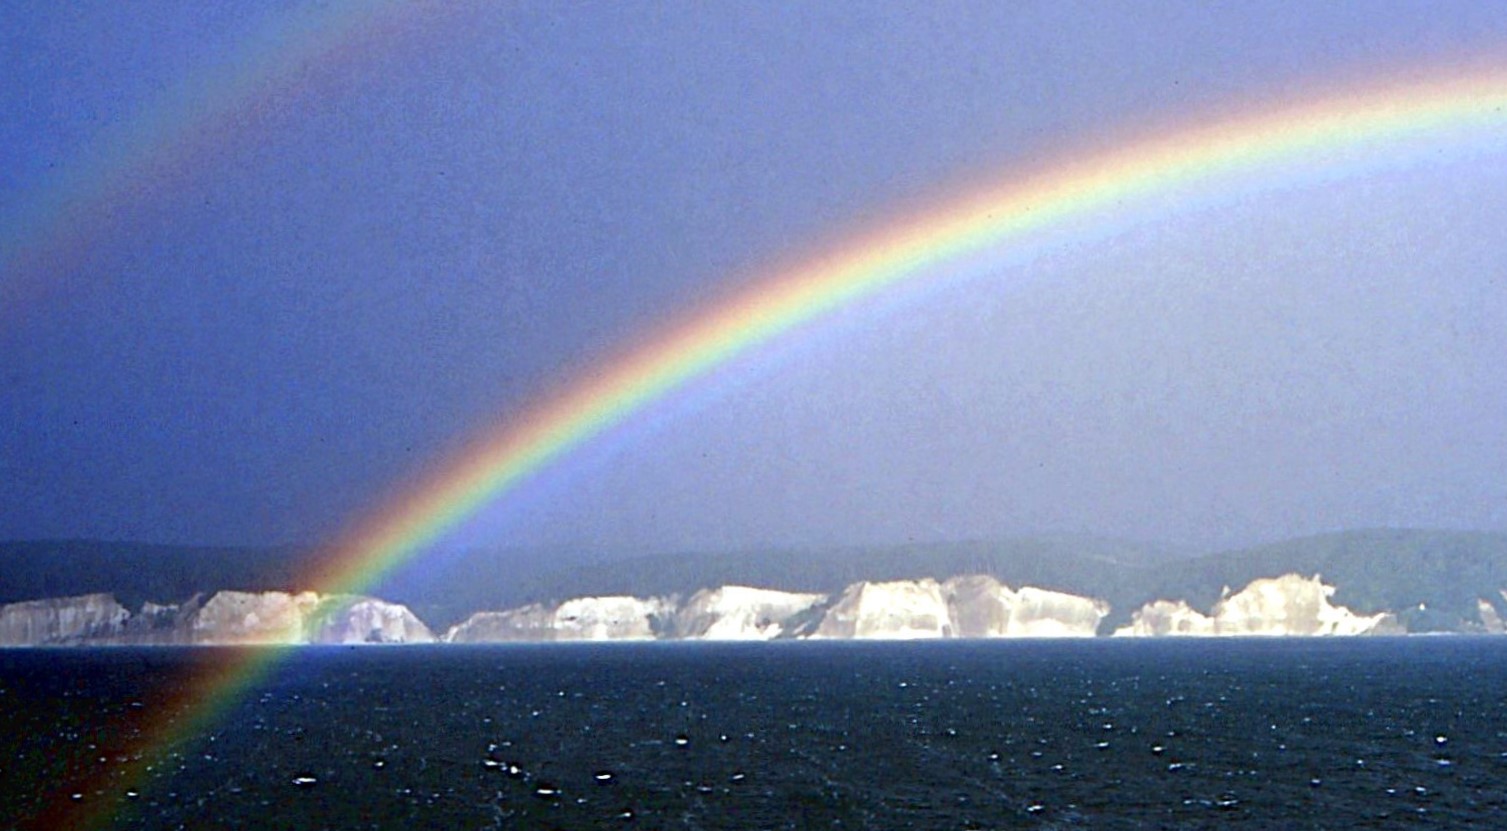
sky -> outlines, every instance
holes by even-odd
[[[484,434],[668,324],[848,239],[1080,147],[1088,151],[1219,113],[1271,105],[1322,86],[1399,77],[1507,53],[1507,6],[1483,2],[1329,4],[1088,2],[883,4],[188,4],[149,1],[5,5],[0,14],[0,445],[0,539],[92,538],[211,545],[317,544],[363,523]],[[1486,140],[1327,175],[1323,171],[1137,208],[915,291],[861,304],[761,347],[578,449],[463,522],[438,544],[503,548],[565,546],[605,552],[861,544],[1074,533],[1216,549],[1352,527],[1507,528],[1507,248],[1507,154]]]

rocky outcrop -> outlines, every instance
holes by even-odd
[[[91,639],[90,644],[112,645],[193,645],[191,621],[199,609],[204,597],[196,595],[183,604],[159,604],[147,602],[126,621],[125,625],[115,637]]]
[[[405,607],[366,597],[344,595],[322,596],[313,592],[300,593],[223,591],[215,594],[192,615],[189,622],[190,643],[210,645],[404,643],[425,643],[434,641],[433,633]]]
[[[941,586],[935,579],[883,582],[861,582],[848,586],[827,611],[809,637],[813,639],[869,639],[902,640],[951,637],[953,633],[951,617]]]
[[[940,583],[930,579],[881,583],[860,583],[850,586],[826,612],[810,637],[873,639],[1042,637],[1092,637],[1110,608],[1103,601],[1025,586],[1017,592],[990,576],[962,576]]]
[[[709,640],[768,640],[787,635],[790,622],[827,599],[826,595],[794,593],[740,586],[726,586],[697,592],[675,614],[675,635],[682,638]]]
[[[1016,592],[991,577],[961,577],[941,583],[933,579],[854,583],[833,599],[818,593],[793,593],[735,585],[699,591],[678,608],[671,599],[619,597],[574,598],[555,607],[537,604],[511,610],[477,613],[445,635],[448,642],[465,643],[640,639],[765,640],[781,638],[893,640],[962,637],[1091,637],[1109,608],[1102,601],[1028,587]]]
[[[1010,627],[1000,635],[1006,637],[1094,637],[1100,623],[1110,610],[1109,604],[1103,600],[1023,586],[1017,594]]]
[[[1205,616],[1182,601],[1159,600],[1145,605],[1133,615],[1131,623],[1114,631],[1116,636],[1334,636],[1401,633],[1402,629],[1394,616],[1388,613],[1360,615],[1330,602],[1336,588],[1322,582],[1318,575],[1307,579],[1296,574],[1254,580],[1238,593],[1225,595]]]
[[[1488,634],[1507,634],[1507,626],[1495,606],[1490,600],[1483,598],[1478,598],[1477,602],[1479,619],[1483,631]],[[1504,602],[1507,602],[1507,589],[1499,592]]]
[[[391,644],[430,643],[435,641],[435,637],[429,628],[405,606],[367,597],[346,597],[324,601],[324,615],[317,616],[309,633],[309,642],[319,644]]]
[[[444,638],[448,643],[475,643],[555,641],[653,640],[674,612],[674,603],[660,598],[643,599],[627,596],[573,598],[555,606],[536,604],[513,610],[477,613],[451,629]]]
[[[213,595],[190,617],[189,626],[191,643],[208,645],[291,644],[307,642],[304,622],[317,611],[321,602],[319,595],[313,592],[302,593],[221,591]]]
[[[1113,634],[1117,637],[1137,637],[1174,635],[1183,636],[1212,636],[1215,632],[1214,620],[1192,608],[1183,600],[1172,601],[1159,599],[1146,604],[1133,614],[1131,623],[1115,630]]]
[[[628,596],[574,598],[561,604],[555,614],[556,640],[574,641],[629,640],[645,640],[654,638],[662,622],[674,613],[674,604],[659,598],[642,599]]]
[[[1507,629],[1492,603],[1484,598],[1477,599],[1478,613],[1483,632],[1490,634],[1502,634],[1507,633]]]
[[[1101,621],[1110,611],[1105,601],[1031,587],[1023,587],[1017,592],[990,576],[964,576],[950,579],[942,585],[952,624],[952,636],[965,638],[1032,637],[1094,637]]]
[[[81,596],[19,602],[0,606],[0,646],[40,646],[80,644],[94,639],[115,637],[119,634],[131,614],[109,594],[90,594]]]
[[[444,641],[456,643],[546,642],[672,639],[722,640],[1091,637],[1110,611],[1102,600],[1027,586],[1016,590],[990,576],[854,583],[835,596],[735,586],[701,590],[682,603],[676,598],[612,596],[574,598],[554,605],[535,604],[511,610],[477,613],[445,634]],[[0,646],[103,645],[219,645],[429,643],[437,638],[408,608],[366,596],[224,591],[175,605],[145,604],[134,614],[105,593],[0,605]],[[1405,633],[1392,613],[1360,614],[1332,602],[1335,588],[1316,577],[1288,574],[1253,581],[1235,594],[1229,591],[1205,614],[1182,600],[1159,599],[1141,606],[1115,636],[1331,636]],[[1476,619],[1463,624],[1468,631],[1507,634],[1502,605],[1481,597]]]
[[[312,592],[301,593],[224,591],[203,600],[197,597],[180,606],[147,602],[134,615],[107,594],[22,602],[0,606],[0,646],[86,645],[238,645],[384,643],[423,643],[435,640],[427,627],[404,606],[359,596],[321,596]]]
[[[503,611],[487,611],[474,613],[466,620],[451,627],[443,637],[444,642],[457,643],[496,643],[554,641],[554,609],[540,604],[533,604],[521,608]]]

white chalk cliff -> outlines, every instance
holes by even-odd
[[[934,579],[854,583],[835,597],[814,593],[796,593],[741,586],[725,586],[699,591],[680,605],[674,599],[619,596],[573,598],[555,606],[535,604],[511,610],[477,613],[447,632],[445,641],[459,643],[658,639],[763,640],[782,638],[891,640],[962,637],[1092,637],[1109,608],[1103,601],[1029,587],[1014,591],[991,577],[959,577],[940,583]]]
[[[1484,598],[1478,598],[1477,603],[1479,616],[1483,631],[1488,634],[1507,634],[1507,627],[1492,602]],[[1507,589],[1499,592],[1503,600],[1507,602]]]
[[[1109,605],[1101,600],[1026,586],[1017,591],[989,576],[965,576],[950,579],[942,585],[952,624],[952,636],[965,638],[1032,637],[1094,637],[1101,621],[1109,612]]]
[[[939,583],[932,578],[918,580],[856,583],[847,587],[825,614],[809,637],[813,639],[874,639],[897,640],[940,638],[952,636],[951,617]]]
[[[537,603],[520,608],[501,611],[486,611],[474,613],[464,621],[451,627],[441,640],[451,643],[486,643],[554,641],[554,609]]]
[[[0,646],[76,645],[242,645],[378,643],[423,643],[435,640],[426,626],[404,606],[358,596],[321,596],[312,592],[301,593],[224,591],[199,604],[197,599],[183,606],[146,603],[134,616],[108,593],[0,605]]]
[[[1109,608],[1104,601],[1031,587],[1014,590],[990,576],[961,576],[940,583],[931,579],[854,584],[846,589],[826,612],[810,637],[818,639],[836,638],[881,639],[1038,637],[1092,637]]]
[[[313,592],[298,593],[221,591],[215,594],[192,614],[189,621],[190,643],[213,645],[287,644],[431,643],[435,638],[425,625],[405,607],[370,598],[351,596],[322,596]]]
[[[1336,588],[1322,582],[1318,576],[1306,578],[1296,574],[1287,574],[1280,577],[1257,579],[1235,594],[1226,594],[1206,615],[1189,607],[1185,601],[1158,600],[1147,604],[1133,614],[1131,623],[1116,630],[1114,636],[1337,636],[1401,632],[1394,616],[1388,613],[1361,615],[1330,602]]]
[[[687,599],[625,596],[580,597],[553,604],[477,613],[447,632],[442,640],[455,643],[540,642],[688,639],[711,640],[1092,637],[1110,610],[1105,601],[1027,586],[1016,590],[989,576],[973,575],[940,581],[929,579],[853,583],[835,596],[736,586],[703,589]],[[89,645],[217,645],[429,643],[437,638],[407,607],[367,597],[304,593],[223,591],[176,605],[145,604],[134,614],[106,593],[0,605],[0,646]],[[1157,600],[1141,606],[1115,636],[1326,636],[1403,633],[1404,629],[1390,612],[1364,615],[1333,603],[1334,587],[1315,577],[1290,574],[1253,581],[1235,594],[1228,591],[1206,614],[1182,600]],[[1481,598],[1466,631],[1507,634],[1500,605]]]
[[[789,621],[827,599],[826,595],[786,592],[740,586],[725,586],[699,591],[681,606],[675,615],[675,632],[680,638],[710,640],[770,640],[786,634]]]
[[[221,591],[211,597],[190,616],[189,625],[190,643],[211,645],[268,644],[289,644],[306,642],[305,622],[319,607],[321,598],[315,593],[257,592]]]
[[[673,612],[673,605],[659,598],[642,599],[628,596],[581,598],[566,601],[560,605],[555,614],[557,640],[645,640],[654,638],[658,621]]]
[[[667,620],[674,612],[674,603],[658,598],[643,599],[627,596],[573,598],[553,607],[538,604],[500,612],[480,612],[451,628],[444,638],[447,642],[463,643],[554,641],[648,640],[655,638],[662,621]]]
[[[0,646],[35,646],[77,644],[95,638],[115,634],[124,624],[131,614],[109,594],[90,594],[80,596],[19,602],[0,606]]]
[[[435,642],[435,637],[431,630],[405,606],[369,597],[345,598],[335,599],[329,613],[317,616],[309,633],[309,642],[320,644],[352,644],[373,643],[394,644]]]

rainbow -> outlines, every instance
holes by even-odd
[[[358,593],[482,508],[508,494],[537,472],[655,402],[745,353],[855,302],[944,272],[948,266],[1009,249],[1013,242],[1129,204],[1200,185],[1320,158],[1321,168],[1360,153],[1461,134],[1478,136],[1507,128],[1507,70],[1495,69],[1436,79],[1380,85],[1324,95],[1257,114],[1210,121],[1006,179],[1006,184],[851,240],[809,261],[756,282],[749,288],[599,364],[493,433],[483,437],[338,542],[308,583],[328,592]]]
[[[106,126],[0,227],[0,310],[11,310],[59,288],[59,276],[76,273],[96,242],[122,230],[127,223],[131,205],[147,204],[212,160],[214,150],[231,144],[246,126],[274,118],[291,103],[301,104],[329,70],[344,64],[362,64],[369,53],[391,51],[396,41],[421,41],[426,33],[434,33],[454,11],[451,6],[428,7],[391,0],[310,6],[268,16],[269,23],[241,38],[237,49],[220,62],[223,68],[207,72],[165,92],[131,118]]]
[[[587,442],[735,359],[860,301],[935,278],[957,265],[1005,255],[1039,234],[1110,215],[1121,206],[1177,197],[1188,189],[1250,180],[1290,167],[1323,170],[1346,158],[1467,137],[1495,136],[1507,127],[1507,67],[1473,68],[1310,95],[1300,101],[1156,132],[1110,149],[1069,157],[1006,177],[999,184],[867,233],[856,235],[805,262],[780,270],[588,369],[493,432],[479,437],[448,463],[375,512],[334,543],[307,576],[306,585],[324,593],[357,594],[484,507],[504,497]],[[259,650],[192,684],[182,708],[141,730],[148,751],[137,755],[144,760],[161,758],[167,748],[192,738],[276,663],[279,649]],[[113,786],[145,776],[138,770],[114,776]]]

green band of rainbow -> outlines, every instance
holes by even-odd
[[[71,281],[88,279],[76,271],[101,242],[129,228],[130,207],[166,197],[180,180],[193,180],[221,148],[232,145],[248,127],[272,119],[293,100],[303,108],[320,106],[318,72],[345,65],[360,66],[449,24],[448,19],[461,13],[461,3],[429,4],[373,0],[358,3],[308,4],[268,15],[213,67],[187,77],[128,118],[106,123],[88,145],[75,151],[55,175],[9,214],[0,231],[0,314],[12,310]]]
[[[612,356],[496,431],[480,437],[454,461],[377,511],[333,547],[306,585],[323,593],[358,593],[487,504],[504,497],[540,470],[696,378],[796,328],[895,285],[914,283],[968,258],[1005,251],[1031,234],[1094,218],[1101,212],[1233,175],[1255,174],[1282,164],[1305,164],[1333,153],[1456,134],[1495,136],[1507,128],[1507,67],[1459,71],[1430,80],[1376,84],[1364,89],[1316,96],[1305,103],[1209,122],[1013,177],[1006,184],[855,239],[801,265],[768,277],[705,313],[692,316],[632,349]],[[275,663],[282,650],[265,649],[186,685],[182,707],[141,730],[143,750],[135,767],[111,777],[114,784],[141,780],[149,763],[199,734]]]
[[[1446,132],[1500,131],[1507,126],[1507,72],[1496,68],[1438,80],[1388,85],[1318,97],[1301,105],[1196,126],[1019,177],[998,188],[849,242],[827,255],[761,281],[707,313],[690,318],[631,351],[610,357],[570,386],[479,441],[408,494],[380,510],[335,547],[311,584],[323,592],[357,593],[489,503],[506,495],[532,474],[697,377],[793,329],[894,285],[922,279],[950,263],[1009,247],[1012,241],[1127,203],[1230,175],[1257,172],[1269,166],[1412,139],[1426,140]]]

